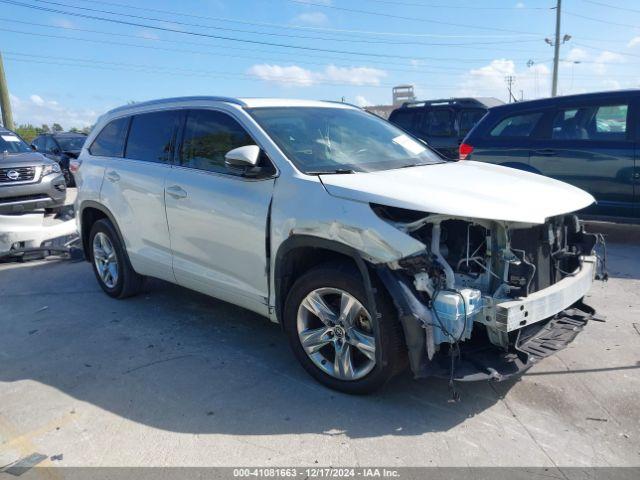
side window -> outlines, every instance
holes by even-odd
[[[626,139],[628,105],[622,105],[586,106],[558,111],[554,117],[552,135],[553,139],[578,140],[585,140],[618,141]]]
[[[96,137],[89,149],[90,155],[113,157],[123,157],[124,145],[130,119],[130,117],[124,117],[112,121],[106,125]]]
[[[622,103],[621,105],[599,106],[596,112],[593,121],[589,128],[593,132],[596,139],[605,140],[622,140],[626,139],[627,123],[628,105]]]
[[[48,153],[53,153],[58,150],[58,146],[54,139],[51,137],[46,137],[45,152]]]
[[[133,116],[125,150],[125,158],[156,163],[170,163],[173,153],[173,146],[176,129],[181,113],[178,111],[161,111],[141,114]]]
[[[239,123],[228,115],[221,112],[209,110],[194,110],[188,112],[184,133],[180,157],[182,166],[196,169],[231,174],[238,174],[226,168],[224,156],[227,152],[238,147],[255,144],[255,142]]]
[[[421,131],[428,136],[442,137],[455,136],[455,124],[454,126],[455,117],[454,112],[448,109],[440,109],[436,110],[431,110],[426,113]]]
[[[541,112],[510,116],[505,118],[501,121],[491,130],[490,135],[494,137],[526,137],[530,136],[544,113]]]
[[[475,126],[486,113],[486,110],[478,109],[470,109],[468,110],[461,110],[459,117],[459,135],[464,136]]]
[[[577,121],[576,117],[579,109],[575,109],[561,110],[557,112],[554,118],[552,128],[552,139],[572,139],[579,138],[577,130],[575,127]]]
[[[31,143],[36,146],[36,147],[39,152],[43,152],[44,146],[45,146],[44,137],[38,137]]]
[[[401,109],[393,112],[390,118],[390,122],[396,125],[405,130],[409,131],[413,130],[414,126],[414,119],[416,115],[416,110]]]

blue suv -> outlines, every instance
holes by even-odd
[[[468,133],[459,149],[459,158],[503,165],[544,175],[572,184],[589,192],[596,198],[597,203],[581,212],[588,218],[636,222],[640,221],[640,90],[625,90],[558,97],[517,103],[495,107]]]

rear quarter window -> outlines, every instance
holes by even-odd
[[[506,138],[511,137],[530,137],[538,123],[543,116],[543,112],[536,112],[534,113],[520,114],[508,116],[495,125],[490,132],[490,137],[502,137]]]
[[[414,110],[403,109],[405,110],[397,110],[392,113],[389,120],[392,123],[405,130],[412,130],[414,123],[415,116],[417,112]]]
[[[95,139],[89,149],[90,154],[96,156],[119,157],[123,156],[125,140],[129,124],[130,117],[124,117],[112,121],[104,127]]]

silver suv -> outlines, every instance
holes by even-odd
[[[42,209],[56,210],[65,204],[66,192],[66,184],[59,165],[55,162],[46,158],[41,154],[33,152],[29,146],[19,137],[14,133],[0,127],[0,214],[7,214],[22,213]]]
[[[313,101],[192,97],[153,101],[116,108],[100,118],[79,156],[77,217],[84,249],[102,289],[113,298],[125,298],[138,292],[144,276],[157,277],[247,308],[281,324],[300,363],[312,376],[329,387],[351,393],[370,392],[409,366],[416,377],[440,376],[454,380],[503,379],[520,373],[537,361],[567,345],[595,312],[582,302],[596,273],[595,236],[585,233],[573,212],[594,202],[588,193],[559,181],[485,163],[444,161],[423,143],[381,119],[349,105]]]

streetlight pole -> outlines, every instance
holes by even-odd
[[[559,62],[560,40],[561,18],[561,0],[557,0],[556,13],[556,28],[555,32],[554,53],[553,75],[552,84],[552,89],[551,96],[554,97],[557,95],[558,77]]]

